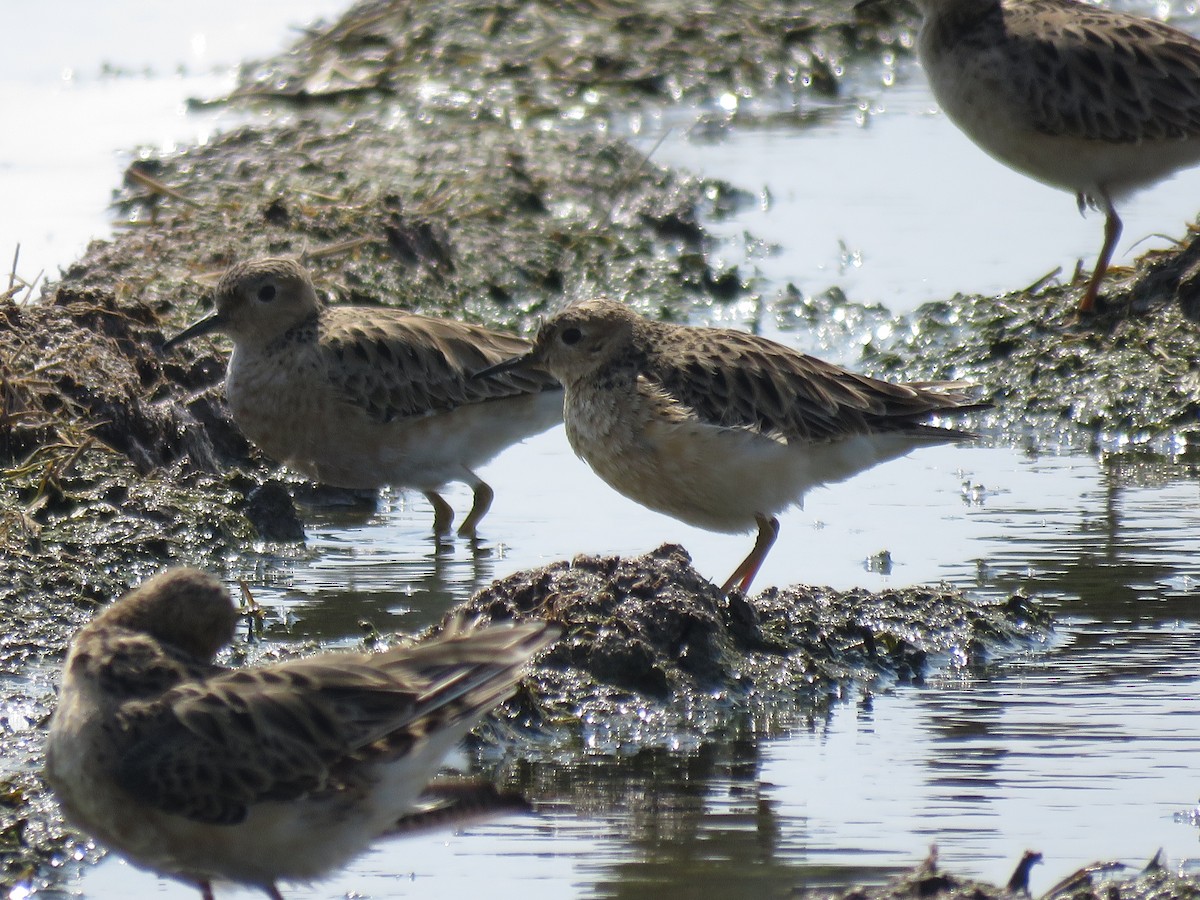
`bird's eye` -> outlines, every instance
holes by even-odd
[[[573,345],[579,342],[582,337],[582,333],[580,329],[575,327],[569,327],[563,330],[560,337],[563,343],[567,345]]]
[[[275,297],[277,292],[276,285],[267,283],[261,286],[257,292],[257,299],[262,302],[271,302]]]

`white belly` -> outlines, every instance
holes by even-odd
[[[584,404],[567,415],[567,435],[574,449],[607,484],[636,502],[695,526],[719,532],[747,532],[756,527],[756,515],[771,516],[793,505],[802,505],[805,493],[814,486],[838,482],[885,460],[901,456],[923,441],[897,434],[861,435],[830,443],[812,444],[786,444],[747,430],[718,427],[695,422],[671,423],[649,417],[635,422],[631,416],[596,414],[596,408]]]
[[[562,420],[562,393],[554,391],[469,404],[447,412],[437,412],[385,422],[373,421],[362,410],[345,402],[332,391],[316,365],[291,367],[284,378],[278,367],[243,364],[236,351],[230,361],[226,384],[227,396],[235,421],[246,436],[269,456],[322,483],[348,488],[379,488],[387,485],[431,491],[451,481],[470,480],[470,473],[510,445],[545,430]]]

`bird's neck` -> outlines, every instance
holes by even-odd
[[[311,315],[291,326],[281,333],[263,343],[262,349],[272,353],[300,344],[309,344],[318,342],[320,334],[320,314],[314,311]]]

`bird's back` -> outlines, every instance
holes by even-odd
[[[549,375],[535,370],[511,372],[489,379],[471,379],[475,372],[530,350],[529,342],[517,336],[466,323],[411,314],[387,308],[332,307],[322,312],[319,342],[331,384],[372,419],[383,422],[457,408],[468,404],[556,389],[558,385]]]
[[[969,384],[960,382],[929,382],[896,384],[856,373],[758,336],[726,329],[682,329],[663,327],[644,364],[645,373],[706,423],[731,428],[744,428],[791,443],[825,443],[854,435],[886,432],[920,434],[940,431],[925,424],[925,420],[938,413],[987,407],[972,396]],[[947,440],[960,435],[946,431]]]
[[[1162,23],[1070,0],[928,0],[917,48],[940,106],[967,135],[998,160],[1045,183],[1090,195],[1123,193],[1200,159],[1200,40]]]
[[[407,812],[453,744],[513,689],[525,662],[557,636],[558,629],[543,622],[479,627],[456,620],[436,639],[375,654],[326,654],[255,669],[199,671],[196,676],[163,680],[161,691],[146,683],[152,670],[134,678],[120,655],[97,656],[103,668],[85,678],[67,677],[51,731],[48,774],[71,819],[142,866],[194,880],[221,878],[265,887],[278,878],[312,879],[350,859]],[[142,687],[113,692],[113,675]],[[85,641],[80,652],[99,646]]]

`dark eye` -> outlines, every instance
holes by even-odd
[[[269,283],[261,286],[257,292],[257,299],[262,302],[269,302],[275,299],[277,290],[275,285]]]
[[[568,327],[561,332],[561,339],[564,344],[573,345],[579,342],[582,337],[582,332],[577,327]]]

